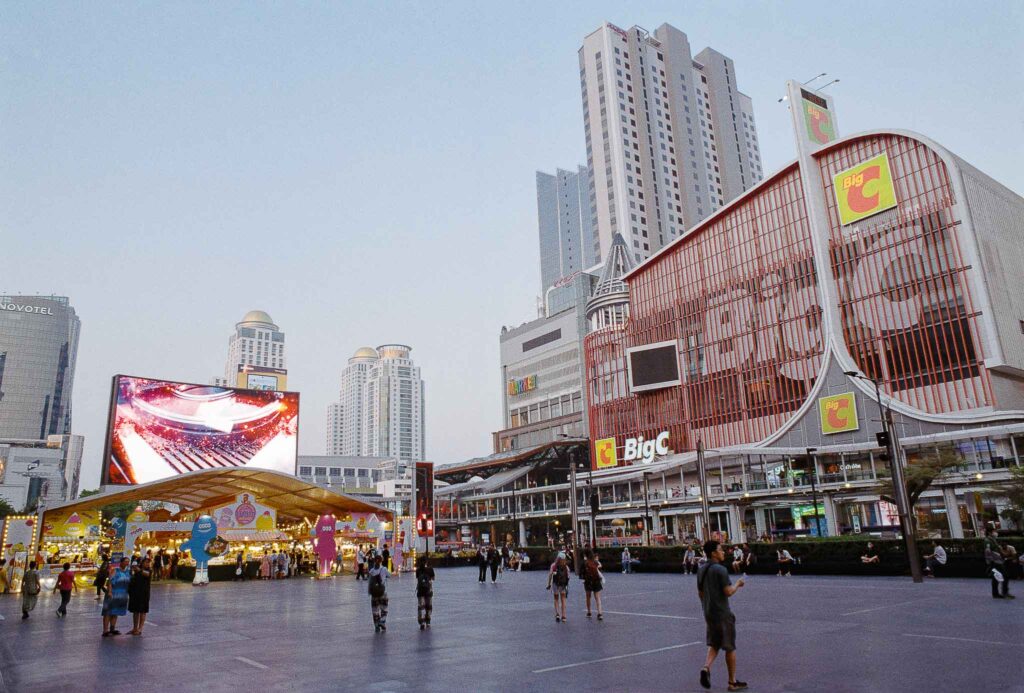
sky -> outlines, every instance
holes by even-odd
[[[266,310],[286,334],[289,388],[301,392],[300,454],[324,453],[327,405],[337,397],[340,372],[356,348],[394,342],[408,344],[425,380],[427,459],[447,464],[491,452],[491,432],[502,428],[499,330],[534,318],[539,279],[535,173],[586,163],[577,52],[583,37],[605,22],[651,30],[667,22],[687,33],[694,53],[709,45],[734,59],[740,89],[752,97],[766,173],[778,169],[796,156],[782,84],[828,72],[841,135],[877,128],[902,128],[924,133],[1015,191],[1024,192],[1024,2],[868,2],[855,3],[658,2],[172,3],[0,2],[0,294],[66,294],[83,322],[73,396],[73,430],[86,436],[81,488],[98,486],[111,376],[120,373],[204,383],[223,372],[233,326],[250,309]]]

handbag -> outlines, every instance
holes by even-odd
[[[235,575],[238,576],[242,575],[242,571],[243,572],[241,567],[237,567],[239,568],[236,568]]]

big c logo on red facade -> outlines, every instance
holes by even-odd
[[[859,429],[859,423],[856,406],[856,400],[853,392],[848,392],[819,399],[819,411],[822,434],[831,434],[852,431]]]
[[[883,153],[833,176],[833,183],[841,224],[847,225],[897,206],[897,202],[887,153]]]

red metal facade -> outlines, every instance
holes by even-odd
[[[917,140],[895,134],[863,137],[822,154],[818,160],[829,209],[831,266],[838,286],[844,341],[861,371],[880,380],[887,394],[925,413],[947,413],[994,405],[989,375],[983,366],[984,352],[979,315],[968,286],[968,263],[964,259],[959,235],[964,233],[954,213],[954,193],[946,166],[935,152]],[[832,176],[882,152],[887,153],[899,207],[847,227],[840,226]]]
[[[804,404],[821,364],[825,346],[818,282],[812,257],[811,233],[798,167],[794,164],[629,276],[631,318],[623,328],[600,330],[585,338],[591,440],[615,436],[620,450],[625,438],[641,435],[649,439],[668,429],[673,450],[693,449],[699,438],[708,447],[756,443],[778,430]],[[991,386],[984,367],[978,319],[967,284],[967,266],[960,251],[949,175],[939,157],[922,143],[903,136],[885,134],[845,142],[817,157],[828,203],[831,267],[838,285],[843,337],[855,361],[866,374],[880,377],[887,392],[921,411],[939,414],[992,404]],[[833,175],[885,150],[889,156],[899,207],[848,227],[840,226],[832,189]],[[682,385],[635,395],[628,393],[625,348],[672,339],[680,340]]]

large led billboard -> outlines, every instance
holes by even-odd
[[[630,392],[639,392],[666,388],[681,383],[679,364],[678,342],[673,340],[630,348],[626,350]]]
[[[292,392],[236,389],[119,375],[114,377],[103,478],[103,484],[139,484],[202,469],[245,466],[294,473],[297,451],[299,394]]]

